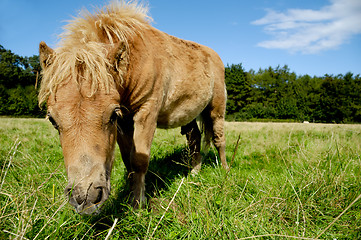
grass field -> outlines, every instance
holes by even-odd
[[[112,194],[100,215],[93,217],[85,217],[76,214],[63,194],[67,181],[57,132],[44,119],[20,119],[0,118],[0,239],[250,239],[254,238],[265,239],[361,239],[361,125],[338,125],[279,123],[227,123],[227,160],[232,166],[229,172],[222,170],[213,149],[202,166],[202,171],[196,176],[191,176],[187,164],[189,157],[184,137],[180,135],[180,129],[168,130],[157,130],[152,149],[152,156],[146,180],[148,203],[147,209],[134,211],[125,203],[128,195],[124,166],[116,149],[116,161],[112,174]],[[238,136],[240,136],[238,148],[235,153]]]

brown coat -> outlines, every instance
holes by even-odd
[[[98,210],[99,206],[108,198],[110,191],[110,176],[114,155],[115,139],[118,143],[124,163],[129,173],[132,189],[133,206],[137,206],[145,200],[144,178],[149,162],[151,145],[156,127],[169,128],[182,126],[182,134],[186,134],[193,156],[193,173],[199,172],[201,166],[200,143],[201,135],[196,122],[197,117],[202,117],[207,143],[212,139],[215,146],[219,153],[223,168],[228,168],[225,156],[224,120],[226,97],[224,78],[224,66],[218,55],[209,48],[193,42],[179,39],[153,28],[146,20],[145,10],[133,3],[129,4],[122,2],[109,5],[95,15],[87,15],[76,19],[68,25],[59,48],[55,50],[50,49],[44,42],[40,43],[40,58],[43,70],[43,78],[39,98],[40,102],[47,101],[49,118],[59,132],[69,183],[66,192],[70,198],[70,202],[79,213],[90,214]]]

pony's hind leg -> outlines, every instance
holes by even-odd
[[[220,159],[222,164],[222,167],[226,170],[230,169],[229,168],[226,160],[225,147],[225,143],[224,124],[224,118],[218,117],[214,118],[213,119],[213,142],[219,154]]]
[[[215,82],[215,89],[214,96],[208,107],[204,111],[202,114],[204,125],[205,134],[206,138],[212,138],[214,145],[218,152],[223,168],[227,170],[229,169],[226,159],[226,155],[225,150],[226,143],[224,129],[225,116],[226,102],[226,94],[224,86],[221,82]]]
[[[186,136],[191,153],[192,159],[192,169],[191,174],[196,174],[200,171],[201,167],[202,160],[200,152],[201,138],[201,134],[198,127],[196,120],[195,118],[193,121],[186,125],[181,127],[181,134]]]
[[[214,108],[211,110],[207,109],[203,112],[202,116],[204,128],[205,142],[210,142],[210,140],[213,140],[213,143],[219,155],[221,162],[223,168],[227,170],[229,169],[226,159],[225,148],[224,122],[224,119],[221,114],[216,113]]]

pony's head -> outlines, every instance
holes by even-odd
[[[68,177],[68,184],[64,192],[69,196],[69,203],[74,206],[77,212],[84,214],[90,214],[97,211],[99,207],[108,197],[110,193],[110,177],[113,161],[117,130],[117,118],[121,115],[120,102],[120,96],[116,86],[115,81],[107,86],[99,85],[95,92],[93,82],[87,80],[94,77],[93,75],[86,76],[87,66],[82,66],[80,63],[74,71],[78,74],[69,74],[65,76],[62,82],[55,89],[51,90],[47,99],[47,116],[49,120],[54,126],[58,130]],[[51,77],[45,74],[58,58],[57,54],[43,43],[40,43],[40,57],[44,73],[43,77]],[[108,70],[108,75],[112,70]]]
[[[44,42],[40,43],[39,54],[42,71],[42,80],[39,95],[39,104],[47,103],[49,120],[59,132],[68,178],[68,184],[64,191],[69,197],[69,201],[80,214],[91,214],[97,211],[110,194],[110,177],[113,161],[117,130],[117,118],[121,113],[121,103],[120,89],[129,64],[129,39],[141,35],[141,29],[148,26],[146,10],[132,3],[115,2],[93,15],[86,13],[81,17],[74,19],[65,29],[60,46],[54,50],[47,46]]]

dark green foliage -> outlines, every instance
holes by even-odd
[[[227,116],[229,120],[278,119],[284,119],[301,121],[320,122],[331,122],[342,123],[361,122],[361,80],[360,75],[354,75],[350,73],[334,76],[326,75],[323,77],[311,77],[308,75],[298,76],[288,68],[288,66],[264,69],[260,69],[257,73],[252,70],[245,72],[241,65],[226,66],[225,73],[228,94],[227,111]]]
[[[38,56],[26,57],[21,57],[3,48],[0,44],[0,115],[19,116],[28,116],[37,117],[44,116],[44,110],[42,111],[38,106],[36,85],[40,70],[40,66]]]
[[[250,94],[252,89],[251,84],[251,80],[247,78],[250,76],[245,73],[241,64],[238,65],[227,66],[225,70],[226,82],[228,92],[228,96],[227,109],[228,113],[233,114],[238,113],[240,108],[241,109],[247,106],[250,102]]]

